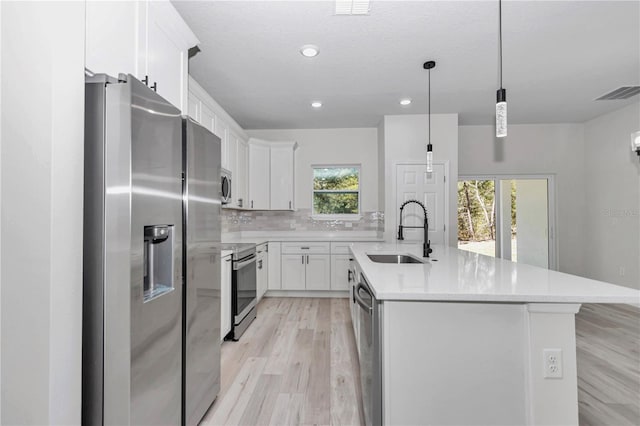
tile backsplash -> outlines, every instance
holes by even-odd
[[[376,211],[364,212],[358,221],[332,220],[318,220],[313,218],[310,209],[299,209],[295,211],[247,211],[227,209],[222,209],[222,233],[232,233],[252,231],[338,231],[342,232],[357,231],[367,231],[384,232],[384,213]]]

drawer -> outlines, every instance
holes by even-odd
[[[330,242],[282,242],[282,254],[330,254]]]
[[[353,242],[331,242],[331,254],[349,254],[349,248],[352,243],[353,245]]]

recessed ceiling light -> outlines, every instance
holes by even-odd
[[[303,56],[311,58],[317,56],[319,53],[319,49],[317,46],[313,45],[304,45],[300,50],[300,52]]]
[[[412,102],[413,101],[409,98],[404,98],[399,101],[400,105],[405,106],[407,106],[411,104]]]
[[[311,103],[311,106],[314,108],[318,108],[322,107],[322,102],[318,101],[315,101]]]

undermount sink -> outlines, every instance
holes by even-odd
[[[408,255],[384,254],[367,254],[370,260],[377,263],[402,264],[409,264],[424,263],[421,259]]]

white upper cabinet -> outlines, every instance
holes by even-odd
[[[201,103],[201,110],[200,123],[214,134],[216,118],[214,113],[205,105]]]
[[[278,142],[271,145],[270,158],[270,183],[271,187],[270,196],[270,210],[295,210],[295,151],[297,147],[297,142]]]
[[[248,201],[248,142],[237,137],[237,161],[235,170],[233,172],[233,185],[236,192],[237,207],[250,208],[250,205]]]
[[[248,170],[249,176],[249,208],[262,210],[266,210],[270,208],[270,145],[263,141],[253,138],[249,140],[249,166]]]
[[[85,67],[94,73],[103,73],[116,77],[120,73],[131,74],[141,79],[138,69],[138,62],[139,47],[136,42],[139,24],[139,10],[143,9],[142,3],[138,2],[86,1],[86,32],[85,55]]]
[[[188,114],[194,121],[201,122],[200,117],[201,118],[200,114],[201,104],[198,98],[189,91],[188,104]]]
[[[187,110],[188,78],[188,49],[200,43],[193,33],[169,1],[148,1],[147,6],[146,49],[143,54],[145,61],[149,87],[155,87],[159,94],[184,112]]]
[[[106,73],[115,77],[120,73],[131,74],[151,87],[185,114],[189,113],[187,61],[189,48],[199,44],[198,40],[169,1],[101,2],[89,1],[86,7],[87,20],[86,27],[86,68],[95,73]]]

